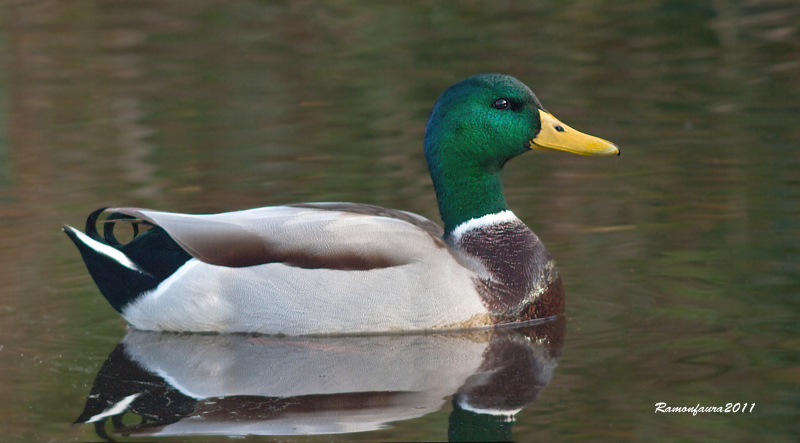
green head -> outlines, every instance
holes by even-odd
[[[508,209],[504,198],[501,177],[501,169],[508,160],[533,148],[562,150],[587,155],[619,154],[619,150],[612,143],[576,131],[560,122],[545,111],[531,90],[515,78],[499,74],[484,74],[468,78],[451,86],[440,96],[431,113],[427,125],[425,140],[425,153],[447,235],[460,224],[469,220]]]

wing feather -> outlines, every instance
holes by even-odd
[[[271,263],[282,263],[303,268],[315,268],[362,270],[399,266],[424,259],[434,249],[448,247],[437,233],[441,231],[433,222],[415,214],[368,205],[340,203],[315,203],[292,206],[276,206],[209,215],[195,215],[156,211],[137,208],[116,208],[108,210],[145,220],[164,229],[181,247],[194,257],[206,263],[231,267],[243,267]]]

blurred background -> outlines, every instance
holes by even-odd
[[[506,165],[505,180],[509,205],[541,238],[559,265],[567,296],[567,334],[561,363],[537,402],[516,415],[514,440],[639,440],[647,438],[792,441],[797,438],[800,401],[800,6],[795,0],[485,1],[346,2],[286,1],[101,2],[11,1],[0,2],[0,396],[0,433],[9,441],[79,441],[97,439],[91,427],[72,428],[101,364],[126,331],[126,323],[101,296],[60,225],[82,226],[87,214],[100,206],[136,206],[184,212],[215,212],[304,201],[355,201],[408,210],[440,221],[422,150],[425,120],[439,93],[456,80],[481,72],[505,72],[528,84],[548,110],[571,127],[618,143],[621,157],[589,158],[544,151],[531,152]],[[447,408],[376,432],[307,438],[302,440],[446,440]],[[728,402],[757,403],[748,414],[654,414],[658,401],[674,406],[723,406]]]

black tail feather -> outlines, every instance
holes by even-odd
[[[87,218],[84,231],[87,235],[93,239],[102,243],[104,240],[99,234],[97,230],[97,222],[101,214],[106,211],[107,207],[102,207],[91,213]]]
[[[117,311],[122,312],[123,308],[145,292],[155,288],[191,258],[162,228],[155,226],[140,234],[134,221],[134,238],[126,244],[121,244],[113,234],[113,225],[119,221],[131,221],[129,216],[112,212],[104,223],[104,233],[102,237],[96,227],[100,216],[106,208],[91,213],[87,219],[85,232],[86,236],[79,235],[76,229],[66,226],[62,228],[79,249],[88,270],[103,295]]]

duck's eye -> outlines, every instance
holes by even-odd
[[[565,130],[561,125],[557,125],[553,128],[558,132],[565,132]]]
[[[507,100],[503,98],[499,98],[494,101],[492,105],[493,108],[501,110],[508,109],[510,105],[508,101],[509,100]]]

